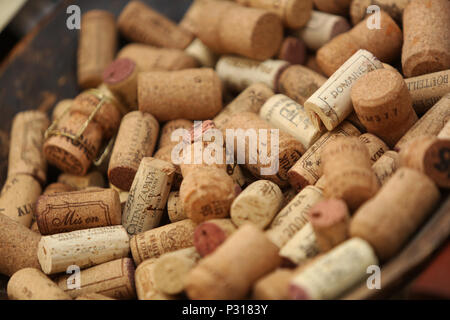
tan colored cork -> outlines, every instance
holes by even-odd
[[[44,141],[44,133],[50,124],[47,115],[40,111],[25,111],[17,114],[14,118],[12,124],[8,166],[8,178],[20,174],[27,174],[33,176],[43,185],[46,181],[47,165],[46,160],[42,152],[42,148]]]
[[[67,173],[63,173],[58,176],[58,182],[66,184],[77,190],[82,190],[91,187],[98,187],[102,188],[105,187],[105,181],[103,175],[98,171],[94,170],[83,176],[79,176]]]
[[[198,253],[203,257],[212,253],[233,233],[237,230],[236,225],[229,219],[213,219],[202,223],[197,226],[194,231],[194,245]]]
[[[24,268],[15,273],[8,282],[7,292],[9,300],[71,300],[71,297],[57,286],[54,282],[38,269],[32,268]]]
[[[297,194],[293,200],[284,208],[280,211],[274,219],[266,232],[267,235],[271,241],[281,248],[308,222],[308,213],[312,206],[322,200],[322,191],[314,186],[308,186]]]
[[[42,194],[45,195],[50,195],[58,193],[62,193],[76,191],[76,189],[69,185],[64,183],[56,182],[57,183],[53,183],[47,186]]]
[[[372,165],[372,169],[377,177],[380,183],[380,185],[384,185],[395,172],[399,166],[399,161],[398,157],[399,157],[398,153],[394,151],[387,151]]]
[[[131,250],[135,264],[138,265],[144,260],[158,257],[165,253],[193,246],[193,236],[195,225],[189,218],[181,221],[158,227],[136,235],[131,238],[130,241]]]
[[[405,37],[403,45],[402,56],[402,62],[403,72],[406,78],[413,77],[429,73],[450,69],[450,39],[447,32],[450,28],[450,3],[445,0],[412,0],[405,9],[403,17],[403,25]]]
[[[41,236],[21,224],[2,214],[0,214],[0,243],[2,244],[0,247],[0,273],[5,275],[10,276],[19,270],[27,267],[40,269],[40,267],[36,252]]]
[[[313,126],[304,107],[288,97],[281,94],[277,94],[268,99],[264,105],[261,108],[259,113],[260,117],[275,127],[289,134],[301,142],[305,149],[306,150],[310,148],[312,144],[319,139],[322,134],[320,130]]]
[[[350,236],[363,238],[371,244],[380,260],[385,261],[392,257],[398,252],[413,233],[431,212],[434,206],[438,201],[440,197],[439,191],[433,181],[423,174],[415,170],[403,167],[397,170],[396,172],[374,197],[362,206],[356,213],[350,224]]]
[[[105,68],[113,61],[117,46],[117,29],[114,15],[107,11],[101,10],[92,10],[82,15],[79,43],[78,48],[78,62],[77,67],[78,85],[84,89],[98,87],[102,82],[102,75]]]
[[[135,62],[127,58],[118,58],[106,67],[103,73],[103,81],[111,92],[114,93],[129,110],[137,110],[137,81],[139,70]]]
[[[83,270],[79,273],[80,281],[80,288],[73,288],[76,283],[73,275],[62,275],[55,281],[61,289],[73,298],[81,297],[93,294],[100,294],[109,298],[123,300],[136,299],[136,292],[134,280],[135,272],[134,264],[132,259],[127,257],[103,263],[93,267]]]
[[[158,138],[159,130],[159,123],[151,114],[138,111],[133,111],[123,117],[115,142],[108,168],[108,175],[110,183],[122,190],[129,191],[134,178],[141,162],[142,158],[152,156]]]
[[[138,80],[138,102],[140,111],[150,113],[160,121],[168,121],[182,118],[190,120],[205,120],[214,117],[222,108],[222,93],[221,82],[214,70],[206,68],[200,69],[188,69],[180,71],[156,72],[145,72],[140,74]]]
[[[376,162],[383,154],[389,150],[389,148],[381,139],[374,135],[369,133],[365,133],[358,137],[360,141],[364,143],[367,148],[369,152],[370,160],[372,164]]]
[[[288,172],[289,182],[294,189],[299,190],[309,185],[314,185],[321,176],[320,163],[321,165],[321,153],[324,147],[339,136],[359,136],[360,132],[352,125],[349,122],[345,121],[343,123],[331,132],[326,133],[315,142],[304,154]]]
[[[442,129],[437,136],[440,139],[450,139],[450,119],[447,119],[445,126]]]
[[[284,268],[279,268],[262,278],[257,281],[254,286],[252,292],[252,299],[259,300],[289,300],[288,289],[291,279],[295,276],[295,272],[293,270]]]
[[[41,186],[33,177],[25,174],[18,174],[8,178],[2,189],[0,196],[0,213],[23,225],[28,228],[31,226],[35,210],[36,202],[41,194],[42,191]]]
[[[387,13],[396,21],[401,23],[404,10],[408,4],[412,0],[353,0],[350,7],[350,15],[352,23],[355,25],[365,18],[367,14],[367,8],[374,5],[379,7],[379,8]]]
[[[159,149],[169,145],[173,146],[177,145],[180,141],[181,140],[173,141],[172,140],[172,133],[179,129],[190,130],[192,127],[194,123],[192,121],[184,119],[175,119],[177,120],[172,120],[165,123],[162,127],[158,145],[159,145]]]
[[[320,252],[320,250],[316,239],[316,235],[311,223],[308,222],[280,249],[280,256],[286,261],[291,264],[298,265],[303,265],[307,263],[312,258],[316,257]]]
[[[240,299],[244,298],[251,288],[254,283],[260,278],[278,267],[281,261],[278,255],[278,249],[259,228],[251,224],[244,225],[237,231],[212,254],[202,259],[199,263],[189,274],[187,279],[186,288],[187,295],[191,299]]]
[[[167,210],[169,219],[172,223],[175,222],[183,220],[188,218],[184,212],[180,198],[179,193],[179,191],[174,191],[169,193],[167,204]]]
[[[112,189],[99,189],[94,190],[78,191],[62,193],[58,193],[50,195],[43,195],[36,201],[36,220],[38,224],[39,230],[42,235],[48,235],[79,230],[117,225],[121,224],[121,207],[118,193]]]
[[[314,3],[315,7],[321,11],[329,13],[338,15],[342,15],[344,16],[348,14],[348,10],[352,1],[353,0],[314,0]]]
[[[118,19],[118,26],[121,33],[128,39],[133,41],[156,46],[161,47],[180,49],[184,49],[189,45],[193,38],[191,34],[178,26],[173,22],[147,5],[140,1],[130,1],[122,11]]]
[[[326,81],[327,79],[321,75],[314,71],[306,67],[298,65],[294,65],[289,67],[282,73],[278,82],[278,91],[294,100],[301,105],[304,105],[307,99],[313,95]]]
[[[138,266],[135,273],[135,277],[137,296],[139,300],[172,300],[176,298],[173,296],[167,295],[161,292],[155,287],[154,282],[153,270],[156,259],[149,259],[146,260]]]
[[[68,111],[67,111],[71,106],[73,102],[73,99],[66,99],[59,101],[54,107],[52,113],[51,120],[54,121],[57,119],[60,119],[63,115],[67,115],[68,113]]]
[[[396,71],[385,69],[381,69],[369,73],[360,78],[352,88],[351,97],[355,111],[364,126],[367,128],[368,132],[373,133],[384,141],[390,146],[394,146],[398,141],[414,124],[418,119],[416,114],[412,106],[412,100],[405,82],[400,74]]]
[[[218,59],[217,55],[209,48],[199,39],[195,38],[189,46],[185,49],[185,53],[189,56],[195,59],[200,66],[205,67],[214,68]]]
[[[247,223],[251,223],[263,229],[267,227],[281,208],[284,198],[281,189],[273,182],[266,180],[258,180],[247,187],[233,202],[230,211],[231,219],[236,226],[239,227]]]
[[[158,226],[165,208],[175,172],[175,169],[171,163],[150,157],[144,157],[141,162],[138,170],[132,184],[126,205],[123,212],[122,223],[130,236],[143,232]]]
[[[350,215],[346,204],[343,200],[330,198],[322,201],[313,206],[308,213],[309,221],[314,230],[317,245],[321,252],[327,252],[349,238],[349,230]]]
[[[127,256],[130,250],[129,237],[122,225],[81,230],[47,236],[43,236],[39,243],[37,253],[40,265],[45,274],[53,274],[66,271],[66,268],[72,265],[76,265],[82,269]]]
[[[153,269],[154,284],[157,289],[166,294],[173,295],[182,293],[185,289],[185,285],[189,272],[195,267],[199,260],[200,256],[194,247],[191,247],[164,254],[155,261]]]

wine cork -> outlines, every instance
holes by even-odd
[[[418,115],[423,115],[447,93],[450,92],[450,86],[449,81],[450,69],[448,70],[442,71],[411,78],[405,79],[406,84],[411,95],[414,109]]]
[[[307,216],[309,211],[313,205],[322,200],[322,191],[312,186],[308,186],[296,195],[296,196],[290,203],[277,214],[266,233],[270,240],[280,248],[284,246],[308,221],[308,217]]]
[[[319,128],[323,125],[330,131],[339,125],[353,111],[351,97],[351,90],[356,81],[364,75],[374,70],[383,68],[382,64],[376,57],[366,50],[359,50],[348,60],[305,102],[305,109],[307,110],[314,125]]]
[[[164,209],[166,205],[172,182],[175,171],[175,169],[170,163],[149,157],[146,157],[142,159],[131,187],[127,202],[123,214],[122,223],[130,236],[149,230],[159,225]]]
[[[39,243],[37,253],[40,265],[45,274],[53,274],[66,271],[66,268],[72,265],[76,265],[82,269],[127,256],[130,250],[129,239],[125,229],[121,226],[111,226],[105,227],[81,230],[47,236],[43,236]]]
[[[133,299],[136,297],[136,292],[134,280],[135,269],[132,259],[126,257],[111,261],[83,270],[79,273],[80,288],[72,288],[76,283],[71,275],[64,275],[59,277],[56,282],[61,289],[73,298],[94,294],[101,294],[109,298],[124,300]]]
[[[374,28],[368,28],[371,22],[372,16],[367,17],[365,20],[360,22],[349,31],[334,38],[323,46],[317,52],[317,62],[322,70],[330,77],[335,72],[356,52],[360,49],[367,50],[380,60],[387,63],[393,62],[400,56],[402,44],[402,33],[400,29],[391,17],[383,11],[379,12],[380,17],[379,19],[380,25]]]
[[[126,105],[129,110],[137,110],[137,78],[139,70],[135,62],[127,58],[119,58],[106,67],[103,73],[103,82],[107,85],[108,89],[112,92]]]
[[[200,258],[200,256],[197,252],[194,247],[191,247],[164,254],[155,261],[153,269],[154,279],[154,284],[157,289],[166,294],[173,295],[183,293],[188,274],[195,266]]]
[[[91,187],[98,187],[103,188],[105,185],[105,181],[102,174],[98,171],[92,171],[87,174],[83,176],[79,176],[67,173],[63,173],[58,176],[58,182],[68,185],[77,190],[82,190]]]
[[[304,28],[294,31],[293,34],[302,39],[307,47],[311,50],[315,51],[319,49],[336,36],[349,30],[350,26],[347,20],[343,16],[331,14],[324,12],[317,11],[313,10],[311,16]]]
[[[159,130],[159,123],[151,114],[135,111],[129,113],[123,117],[116,139],[109,163],[108,174],[110,183],[124,191],[129,191],[143,157],[150,157],[153,153],[157,141]]]
[[[388,180],[395,172],[397,170],[399,161],[398,160],[398,154],[394,151],[387,151],[372,165],[372,169],[377,177],[379,181],[380,185],[384,185]]]
[[[319,139],[322,134],[320,130],[313,126],[303,106],[286,96],[281,94],[278,94],[268,99],[264,105],[261,108],[259,113],[260,117],[275,127],[278,128],[291,135],[299,141],[300,141],[306,150],[310,148],[313,143]]]
[[[52,113],[51,120],[54,121],[63,117],[61,116],[67,115],[68,111],[68,110],[71,106],[73,102],[73,99],[66,99],[59,101],[54,107]]]
[[[241,5],[251,7],[264,9],[272,12],[278,15],[281,19],[284,25],[288,28],[294,29],[303,27],[308,21],[310,19],[313,6],[313,0],[289,0],[285,1],[277,2],[262,0],[234,0]]]
[[[57,286],[57,285],[38,269],[32,268],[24,268],[13,274],[8,283],[7,291],[9,300],[71,300],[71,297]]]
[[[299,38],[295,37],[286,37],[283,41],[277,56],[279,60],[283,60],[288,62],[294,65],[303,65],[306,63],[307,55],[307,51],[306,46],[303,40]]]
[[[450,139],[450,119],[447,119],[445,126],[442,129],[437,136],[440,139]]]
[[[282,73],[278,82],[278,91],[283,94],[289,97],[301,105],[302,105],[325,83],[327,79],[321,75],[310,69],[299,65],[294,65],[289,67],[284,71]]]
[[[60,193],[64,193],[69,192],[76,191],[76,189],[69,185],[64,183],[56,182],[57,183],[53,183],[47,186],[42,194],[45,195],[50,195]]]
[[[194,123],[192,121],[184,119],[178,119],[170,121],[169,121],[165,123],[163,127],[161,128],[161,132],[159,140],[159,148],[161,148],[170,145],[170,146],[174,146],[180,142],[179,140],[177,141],[173,141],[172,138],[172,134],[178,129],[190,130],[192,127]]]
[[[18,174],[8,178],[0,194],[0,213],[23,225],[28,228],[31,226],[35,210],[36,201],[39,197],[42,191],[41,186],[33,177],[25,174]]]
[[[167,71],[194,68],[198,66],[198,63],[190,56],[181,50],[177,49],[163,48],[159,48],[147,45],[136,43],[130,43],[122,48],[117,55],[117,58],[126,58],[132,60],[137,66],[139,71],[143,72],[152,71]]]
[[[225,107],[222,110],[213,120],[217,128],[221,129],[225,128],[227,123],[233,115],[243,112],[249,112],[258,113],[263,104],[267,101],[267,99],[274,95],[274,93],[270,87],[263,83],[259,82],[251,85],[247,88],[237,97],[229,104]]]
[[[114,15],[107,11],[101,10],[92,10],[82,15],[81,23],[81,29],[78,48],[78,64],[77,73],[79,86],[84,89],[98,87],[102,82],[102,77],[104,69],[113,61],[117,46],[117,32],[116,23]]]
[[[353,0],[350,7],[350,16],[353,24],[355,25],[365,18],[368,13],[367,10],[370,6],[378,6],[382,10],[389,14],[393,19],[399,23],[401,23],[404,10],[408,4],[412,0]]]
[[[417,170],[423,173],[436,183],[437,186],[444,188],[450,188],[450,162],[449,158],[450,154],[450,137],[442,139],[432,136],[420,136],[410,141],[399,153],[399,158],[400,166]]]
[[[350,224],[350,236],[355,237],[361,237],[371,244],[380,260],[385,261],[392,257],[398,252],[413,233],[431,212],[434,206],[438,201],[440,197],[439,191],[431,179],[419,172],[408,168],[400,168],[396,172],[374,197],[366,203],[357,211]]]
[[[350,217],[349,211],[345,202],[339,199],[327,199],[314,205],[309,212],[309,220],[314,230],[317,245],[321,252],[327,252],[349,238],[349,231],[348,233]]]
[[[352,88],[351,97],[356,113],[363,124],[367,128],[368,132],[375,134],[390,146],[394,146],[398,141],[414,124],[418,119],[416,114],[412,106],[412,100],[404,80],[398,72],[386,69],[381,69],[369,73],[360,78]]]
[[[226,126],[223,130],[225,132],[230,129],[234,131],[235,137],[234,145],[236,146],[235,153],[240,149],[245,150],[245,162],[244,166],[254,175],[263,179],[272,181],[281,187],[287,186],[287,172],[300,157],[304,153],[305,149],[301,143],[288,134],[280,130],[274,128],[268,123],[255,114],[247,112],[243,112],[235,115],[229,120]],[[241,129],[252,137],[253,133],[259,140],[265,139],[264,132],[267,133],[267,146],[272,146],[262,150],[260,145],[256,146],[255,143],[250,143],[248,138],[241,137],[237,139],[239,135],[235,131]],[[277,153],[271,151],[277,138],[273,138],[274,133],[278,132],[278,143],[279,149]],[[267,155],[270,164],[263,164],[261,161],[261,155]],[[259,155],[259,159],[250,159],[250,153]],[[273,169],[278,161],[278,173]]]
[[[380,139],[376,136],[372,134],[368,133],[365,133],[358,137],[360,141],[364,143],[368,150],[369,151],[370,161],[371,161],[373,165],[385,152],[389,151],[389,147]]]
[[[429,73],[450,69],[450,39],[447,32],[450,28],[450,4],[447,0],[424,1],[412,0],[405,9],[403,17],[404,39],[402,54],[402,66],[403,72],[406,78],[413,77]]]
[[[325,189],[326,183],[327,185],[326,176],[322,175],[317,181],[314,186],[318,188],[322,191],[326,190]]]
[[[362,134],[367,133],[367,130],[361,122],[355,112],[353,112],[346,118],[346,122],[347,121],[357,128]]]
[[[290,269],[282,269],[280,268],[260,279],[256,283],[253,288],[252,295],[252,299],[257,300],[289,300],[288,290],[289,284],[291,280],[295,275],[294,271]]]
[[[169,48],[184,49],[191,43],[193,36],[188,32],[178,26],[166,17],[154,10],[142,2],[138,1],[130,1],[122,11],[118,19],[118,26],[121,33],[128,39],[133,41],[156,46]]]
[[[338,137],[324,148],[321,153],[322,167],[323,173],[326,177],[327,181],[324,191],[325,198],[336,198],[344,200],[351,211],[355,210],[363,203],[375,195],[379,188],[378,180],[371,168],[372,165],[367,147],[357,137]]]
[[[104,295],[102,294],[92,293],[90,294],[86,294],[78,297],[74,300],[98,300],[102,301],[111,300],[117,300],[112,298],[111,298]]]
[[[135,275],[135,279],[137,296],[139,300],[173,300],[174,297],[163,293],[155,287],[154,282],[154,277],[153,273],[154,263],[156,259],[148,259],[139,265],[136,270]]]
[[[37,252],[38,243],[41,237],[39,234],[32,231],[23,225],[0,213],[0,243],[2,244],[0,247],[0,274],[10,276],[19,270],[25,268],[35,268],[40,269],[40,267],[36,252]]]
[[[36,203],[36,220],[38,224],[39,230],[42,235],[48,235],[79,230],[117,225],[121,224],[121,207],[118,193],[114,190],[110,189],[99,189],[94,190],[78,191],[45,195],[40,196]]]
[[[244,7],[234,3],[225,1],[201,1],[196,9],[196,13],[192,18],[193,23],[195,24],[196,34],[203,43],[217,53],[224,54],[237,54],[245,57],[262,61],[270,58],[277,53],[282,41],[283,35],[283,28],[281,20],[276,14],[263,9]]]
[[[12,124],[8,166],[8,178],[20,174],[27,174],[32,176],[42,184],[46,182],[47,165],[46,160],[42,152],[42,148],[44,141],[44,133],[49,125],[49,121],[47,115],[40,111],[27,111],[18,113],[14,118]]]
[[[348,14],[348,10],[352,1],[353,0],[314,0],[314,3],[315,7],[321,11],[333,14],[340,15],[344,16]]]
[[[218,59],[217,55],[212,51],[199,39],[195,38],[190,45],[186,48],[184,52],[189,56],[193,58],[197,61],[199,65],[203,67],[214,68]]]
[[[187,217],[183,210],[182,205],[179,194],[179,191],[174,191],[169,193],[167,204],[167,210],[169,218],[169,219],[172,223],[186,219],[187,219]]]
[[[280,259],[278,255],[278,249],[266,236],[258,227],[249,224],[242,227],[237,231],[212,254],[202,259],[199,263],[189,274],[187,279],[186,288],[187,295],[191,299],[217,299],[224,300],[244,298],[251,288],[254,283],[260,278],[278,267],[280,263]]]
[[[222,108],[222,101],[221,82],[214,70],[206,68],[200,69],[188,69],[180,71],[162,72],[147,72],[139,74],[138,85],[138,94],[139,110],[143,112],[149,112],[160,121],[167,121],[181,118],[191,120],[203,120],[213,118]]]
[[[229,219],[213,219],[202,223],[197,226],[194,231],[194,245],[198,253],[203,257],[208,255],[212,253],[233,233],[237,230],[235,224]]]
[[[234,56],[222,56],[217,63],[216,68],[217,73],[227,89],[238,92],[242,91],[251,85],[260,82],[264,83],[273,90],[277,88],[280,75],[289,65],[288,61],[280,60],[265,60],[263,62],[246,58]]]
[[[144,260],[158,257],[165,253],[193,246],[193,236],[195,225],[189,218],[181,221],[158,227],[136,235],[131,238],[130,243],[132,255],[136,265],[139,265]]]
[[[302,265],[312,258],[319,254],[320,250],[318,243],[316,239],[316,235],[311,223],[308,222],[280,249],[280,256],[285,260],[293,264],[298,265]]]
[[[267,227],[271,222],[280,209],[284,199],[281,189],[273,182],[266,180],[258,180],[250,185],[234,200],[230,210],[230,215],[233,222],[238,227],[247,223],[251,223],[263,229]]]
[[[291,299],[300,300],[322,300],[339,298],[344,292],[366,279],[368,275],[366,271],[369,266],[378,265],[378,260],[371,246],[365,241],[359,238],[353,238],[346,241],[313,262],[292,279],[289,290],[289,295]]]
[[[299,190],[309,185],[314,185],[321,176],[320,163],[321,165],[321,152],[325,146],[338,137],[343,136],[359,136],[360,132],[352,125],[349,122],[345,121],[331,132],[327,132],[314,143],[303,155],[288,172],[289,182],[294,189]]]

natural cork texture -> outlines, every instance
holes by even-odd
[[[321,153],[321,166],[324,174],[327,180],[324,191],[325,198],[336,198],[344,200],[351,211],[355,210],[363,203],[375,195],[379,188],[378,180],[371,168],[372,164],[368,150],[364,143],[355,137],[338,137],[324,148]]]
[[[405,10],[403,17],[404,40],[402,54],[402,62],[403,72],[406,78],[412,77],[444,70],[450,69],[450,39],[448,35],[448,30],[450,30],[450,2],[446,0],[412,0]]]
[[[308,99],[326,82],[326,78],[309,68],[298,65],[292,65],[282,72],[278,82],[278,91],[283,94],[289,97],[298,103],[303,106],[307,99]]]
[[[376,28],[368,29],[368,23],[371,24],[367,20],[373,18],[370,16],[358,24],[349,31],[334,38],[319,49],[317,53],[317,62],[322,70],[329,76],[330,76],[354,54],[361,48],[370,52],[381,61],[388,63],[394,62],[401,53],[402,43],[402,34],[401,30],[390,16],[383,11],[380,11],[380,29]]]
[[[144,260],[152,258],[157,258],[163,254],[166,253],[193,246],[193,236],[195,225],[189,218],[181,221],[173,223],[167,225],[152,229],[134,236],[130,240],[131,252],[136,265],[139,265]]]
[[[122,223],[130,236],[143,232],[158,226],[165,208],[175,172],[175,168],[171,163],[150,157],[145,157],[142,160],[131,187],[127,202],[123,212]]]
[[[222,108],[222,85],[220,80],[216,73],[213,69],[203,68],[199,69],[188,69],[180,71],[171,71],[145,72],[140,74],[138,78],[138,95],[139,111],[151,113],[154,117],[160,121],[166,121],[178,119],[199,120],[204,120],[212,118],[219,113]]]
[[[0,214],[0,243],[2,244],[0,247],[0,274],[10,276],[21,269],[30,267],[40,269],[40,267],[36,252],[41,236],[19,223],[9,218],[2,214]]]
[[[322,200],[322,191],[313,186],[308,186],[297,194],[293,200],[277,214],[266,233],[269,238],[274,243],[281,249],[308,221],[308,213],[312,206]]]
[[[408,4],[412,0],[353,0],[350,7],[350,15],[352,23],[355,25],[365,18],[367,14],[367,9],[369,6],[376,5],[382,10],[389,14],[393,19],[399,23],[401,23],[404,10]]]
[[[242,227],[237,231],[212,254],[202,259],[199,263],[188,275],[186,286],[186,290],[188,297],[195,300],[200,299],[218,299],[222,300],[239,299],[245,298],[252,286],[258,279],[276,269],[279,265],[281,261],[278,255],[278,249],[266,236],[261,230],[252,224],[249,224]],[[252,260],[252,264],[247,262]]]
[[[122,190],[129,191],[134,178],[141,162],[142,158],[152,156],[158,138],[159,130],[159,123],[151,114],[138,111],[134,111],[129,113],[123,117],[115,142],[108,168],[108,176],[110,183]]]
[[[379,181],[380,185],[384,185],[388,180],[395,172],[399,166],[399,156],[397,152],[393,151],[387,151],[372,165],[372,169],[377,177]]]
[[[77,71],[78,79],[78,85],[84,89],[97,87],[103,82],[102,77],[104,69],[113,61],[117,47],[117,32],[116,23],[114,15],[107,11],[99,10],[92,10],[82,15],[79,43],[78,48],[78,67]]]
[[[66,271],[66,268],[72,265],[76,265],[83,269],[109,261],[128,256],[130,249],[129,238],[125,229],[121,226],[105,227],[81,230],[42,237],[39,243],[37,253],[40,265],[45,274],[53,274]]]
[[[295,65],[303,65],[306,63],[307,55],[307,51],[306,46],[302,39],[295,37],[286,37],[283,41],[277,56],[279,60],[283,60]]]
[[[360,132],[352,125],[345,120],[342,124],[332,131],[326,133],[315,142],[304,154],[288,172],[289,184],[298,191],[307,186],[315,184],[321,176],[320,163],[321,165],[321,153],[324,147],[339,136],[359,136]]]
[[[12,300],[71,300],[71,297],[57,286],[54,282],[38,269],[32,268],[24,268],[14,274],[9,281],[7,289],[9,299]]]
[[[314,3],[315,7],[321,11],[329,13],[338,15],[342,15],[344,16],[348,14],[348,11],[352,0],[314,0]]]
[[[61,193],[76,191],[76,189],[69,185],[64,183],[56,182],[57,183],[53,183],[47,186],[42,194],[45,195],[50,195],[54,194]]]
[[[42,184],[45,184],[46,180],[47,165],[46,160],[42,152],[42,148],[44,141],[44,133],[50,124],[47,115],[40,111],[25,111],[17,114],[14,118],[12,124],[10,145],[8,167],[8,178],[20,174],[27,174],[32,176]]]
[[[202,223],[197,226],[194,231],[194,245],[198,253],[203,257],[208,255],[212,253],[233,233],[237,230],[236,225],[229,219],[213,219]]]
[[[183,220],[188,218],[184,212],[180,198],[179,193],[179,191],[174,191],[169,194],[167,204],[167,210],[169,219],[172,223],[175,222]]]
[[[303,265],[309,261],[312,258],[318,255],[320,251],[316,238],[315,232],[310,222],[308,222],[280,249],[280,256],[285,260],[292,264],[299,265]]]
[[[355,111],[359,119],[369,132],[374,134],[380,138],[390,146],[393,147],[398,141],[414,124],[418,118],[412,106],[412,99],[405,82],[399,72],[387,69],[381,69],[369,73],[360,78],[352,88],[351,97]]]
[[[431,179],[419,172],[408,168],[400,168],[396,172],[374,197],[362,206],[356,213],[350,224],[350,236],[363,238],[372,245],[379,259],[385,261],[395,255],[403,246],[412,234],[420,225],[431,212],[441,196],[438,189]]]
[[[267,227],[281,208],[284,198],[281,189],[273,182],[266,180],[259,180],[249,185],[235,200],[234,200],[230,210],[230,215],[233,222],[237,227],[239,227],[247,223],[251,223],[263,229]]]
[[[71,106],[73,102],[73,99],[66,99],[59,101],[54,107],[52,113],[51,120],[54,121],[61,118],[63,116],[67,115],[68,110]]]
[[[134,280],[135,270],[133,260],[129,258],[123,258],[101,264],[81,271],[79,275],[80,279],[80,289],[70,289],[76,284],[72,276],[68,275],[64,275],[59,277],[56,282],[61,289],[73,298],[76,298],[93,294],[101,294],[107,297],[121,300],[136,299],[136,293]]]
[[[68,192],[49,195],[43,195],[37,200],[36,207],[36,219],[38,224],[39,230],[42,235],[48,235],[85,229],[103,227],[121,224],[121,207],[118,193],[114,190],[110,189],[99,189],[95,190]]]
[[[161,132],[158,145],[160,149],[161,148],[168,146],[172,146],[172,147],[178,144],[180,139],[177,140],[179,141],[172,141],[172,135],[175,131],[179,129],[189,130],[193,127],[193,122],[189,120],[183,119],[178,119],[170,121],[169,121],[165,123],[163,127],[161,128]]]
[[[97,187],[101,188],[105,187],[105,181],[102,174],[98,171],[92,171],[87,174],[83,176],[79,176],[65,173],[60,174],[58,177],[58,182],[66,184],[77,190],[82,190],[91,187]]]
[[[180,49],[185,49],[191,43],[193,36],[188,32],[178,26],[166,17],[154,10],[142,2],[138,1],[130,1],[122,11],[118,19],[118,26],[121,33],[128,39],[132,41],[160,47]]]
[[[383,154],[389,150],[389,147],[380,139],[376,136],[372,134],[368,133],[365,133],[358,137],[360,141],[364,143],[367,148],[369,152],[370,160],[372,164],[376,162]]]
[[[113,92],[129,110],[137,110],[137,81],[139,70],[135,62],[127,58],[119,58],[110,64],[103,72],[103,81],[111,92]]]
[[[254,286],[252,292],[252,299],[259,300],[289,300],[288,290],[291,279],[295,276],[295,272],[293,270],[285,268],[279,268],[262,278],[257,281]]]
[[[139,300],[172,300],[176,298],[174,296],[168,295],[163,293],[155,287],[154,282],[153,270],[154,266],[155,259],[148,259],[137,267],[135,274],[135,278],[136,286],[137,296]]]
[[[42,191],[41,186],[33,177],[25,174],[18,174],[8,178],[2,189],[0,196],[0,213],[23,225],[28,228],[31,226],[35,210],[36,201],[37,201]]]

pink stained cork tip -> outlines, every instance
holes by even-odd
[[[127,58],[119,58],[114,61],[104,70],[103,77],[103,81],[107,84],[113,85],[121,82],[125,80],[132,75],[136,67],[135,62]]]
[[[309,220],[313,226],[326,227],[330,226],[336,223],[345,219],[348,214],[348,208],[346,204],[343,200],[337,199],[329,199],[320,202],[313,206],[309,212]]]
[[[283,42],[279,52],[278,57],[280,60],[284,60],[292,64],[297,64],[304,65],[306,62],[307,55],[305,43],[301,39],[293,37],[287,37]]]
[[[194,234],[194,245],[200,255],[203,257],[208,255],[215,251],[227,238],[226,233],[218,226],[213,223],[208,222],[204,222],[196,227]]]
[[[289,289],[289,295],[292,300],[311,300],[311,299],[305,290],[300,286],[294,284],[290,284]]]

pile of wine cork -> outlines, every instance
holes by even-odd
[[[199,299],[337,299],[368,278],[368,267],[383,267],[403,249],[437,207],[450,186],[450,2],[446,0],[275,0],[196,0],[178,24],[141,1],[129,1],[117,17],[106,10],[93,10],[82,14],[77,60],[78,96],[58,102],[51,114],[31,110],[18,113],[12,120],[8,175],[0,193],[0,273],[10,277],[6,292],[11,300],[86,300],[131,299],[150,300]],[[119,34],[127,41],[120,49]]]

